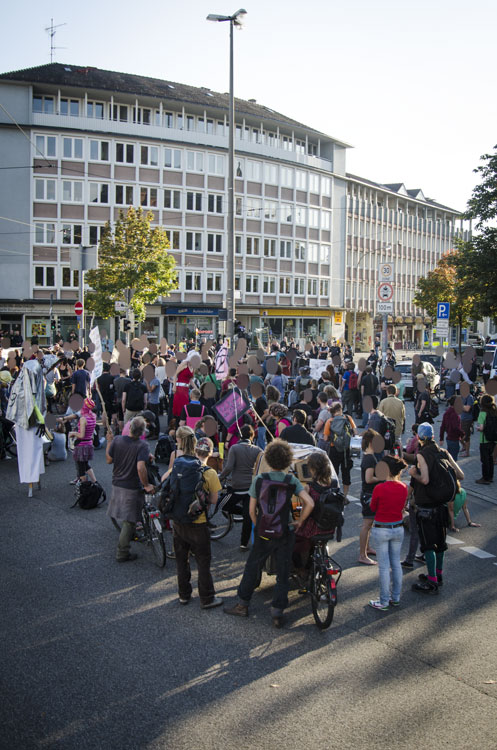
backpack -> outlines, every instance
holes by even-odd
[[[483,428],[483,434],[485,438],[488,442],[497,442],[497,414],[487,412]]]
[[[93,509],[105,502],[106,498],[106,494],[104,488],[97,482],[95,483],[88,481],[78,483],[75,492],[75,503],[70,507],[74,508],[77,504],[82,509],[86,510]]]
[[[358,387],[358,376],[356,372],[351,370],[350,375],[348,380],[349,390],[356,390]]]
[[[479,400],[475,399],[472,408],[472,420],[476,422],[478,419],[480,412],[480,407]]]
[[[172,471],[167,480],[161,494],[161,508],[166,518],[184,524],[191,524],[205,508],[207,503],[206,493],[203,484],[203,476],[206,468],[196,457],[183,455],[174,460]],[[196,506],[191,509],[191,505]]]
[[[335,479],[329,488],[324,489],[314,481],[310,485],[311,495],[315,501],[315,505],[311,515],[319,529],[326,530],[336,530],[336,540],[340,543],[342,536],[342,528],[344,521],[344,511],[345,497],[339,488],[338,484]]]
[[[294,491],[294,485],[292,481],[292,475],[287,474],[282,481],[272,479],[268,473],[263,473],[256,480],[256,493],[259,511],[257,522],[257,534],[264,539],[282,538],[288,530],[289,520],[291,509],[290,501]]]
[[[395,442],[395,433],[396,425],[395,420],[382,414],[382,417],[380,421],[379,430],[380,435],[384,438],[385,446],[385,450],[390,451],[394,448]]]
[[[129,386],[127,393],[126,402],[126,409],[130,411],[142,411],[144,407],[144,394],[141,382],[139,381],[132,381]]]
[[[331,438],[331,442],[338,452],[345,452],[350,446],[351,437],[352,433],[352,429],[348,418],[342,415],[338,415],[333,418],[330,426]]]
[[[428,408],[428,412],[430,416],[430,417],[435,418],[439,416],[439,407],[438,400],[435,398],[430,397],[430,402]]]
[[[300,395],[303,391],[310,387],[311,379],[308,377],[301,377],[299,381],[296,386],[297,393]]]
[[[427,497],[433,502],[439,504],[443,504],[453,501],[458,490],[458,481],[454,470],[448,458],[446,451],[440,450],[435,454],[433,462],[427,462],[429,473],[429,482],[425,489]],[[422,450],[421,454],[426,459]]]
[[[193,417],[195,416],[189,416],[188,412],[188,408],[189,407],[185,406],[186,421],[186,425],[192,429],[194,430],[197,423],[203,416],[205,412],[205,407],[202,405],[201,415],[199,416]]]
[[[158,440],[155,450],[155,461],[159,463],[169,463],[172,452],[176,449],[176,445],[174,440],[171,436],[167,435],[161,435]]]

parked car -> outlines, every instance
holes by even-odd
[[[420,355],[421,361],[430,363],[439,372],[441,367],[443,363],[443,356],[435,354],[424,353]]]
[[[412,360],[403,360],[397,364],[394,369],[401,373],[401,379],[397,386],[399,387],[403,386],[403,396],[404,400],[412,399],[414,398],[411,369],[412,367]],[[440,382],[440,378],[439,374],[433,365],[429,362],[422,360],[425,377],[433,392],[437,392]]]
[[[494,352],[494,356],[493,360],[490,374],[490,378],[493,378],[497,376],[497,347],[496,347]]]

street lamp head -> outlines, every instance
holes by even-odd
[[[227,21],[231,20],[231,17],[229,16],[214,14],[209,14],[206,18],[206,20],[217,22]]]
[[[207,20],[215,22],[220,22],[231,21],[238,28],[242,28],[247,11],[242,8],[237,11],[231,16],[215,14],[210,14],[206,17],[206,21]]]

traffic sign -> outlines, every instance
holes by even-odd
[[[394,282],[394,268],[392,263],[381,263],[379,267],[378,278],[379,282]]]
[[[117,300],[119,301],[115,301],[114,308],[115,308],[115,312],[126,312],[127,308],[127,303],[123,300]]]
[[[379,284],[378,289],[378,297],[380,301],[387,302],[393,299],[393,288],[392,283],[384,282]]]
[[[83,311],[83,306],[82,302],[78,301],[79,302],[76,302],[74,306],[74,310],[75,314],[79,316],[82,315]]]
[[[446,302],[437,302],[437,320],[449,320],[450,314],[450,303]]]
[[[377,305],[377,312],[380,313],[393,313],[393,302],[389,301],[385,302],[378,302]]]

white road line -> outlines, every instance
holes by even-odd
[[[360,499],[354,496],[350,495],[347,496],[348,500],[355,503],[360,503]]]
[[[496,556],[492,554],[478,548],[471,546],[466,547],[461,547],[460,549],[481,559],[488,558],[493,558]]]
[[[446,538],[447,543],[451,545],[456,544],[462,544],[465,543],[461,540],[457,538],[455,538],[449,535],[447,535]]]

